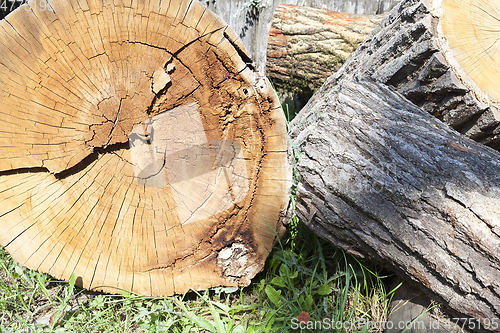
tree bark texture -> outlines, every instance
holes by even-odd
[[[257,1],[239,0],[202,0],[201,2],[220,17],[232,27],[243,43],[255,62],[256,68],[260,73],[264,73],[266,64],[267,40],[273,15],[278,5],[285,4],[318,8],[324,8],[341,12],[345,12],[368,15],[388,12],[400,1],[396,0],[344,0],[340,1],[324,0],[261,0]]]
[[[274,14],[269,35],[267,52],[266,73],[278,91],[287,92],[315,91],[325,82],[328,77],[338,70],[364,39],[378,26],[384,15],[360,15],[336,12],[331,10],[289,5],[279,5]]]
[[[461,135],[410,102],[399,93],[370,79],[358,82],[344,79],[339,81],[329,80],[315,95],[292,123],[289,131],[298,154],[297,169],[301,176],[297,191],[296,209],[299,216],[315,233],[355,255],[376,260],[422,286],[429,295],[458,313],[479,319],[483,325],[486,320],[500,317],[500,154]]]
[[[500,149],[500,116],[498,84],[499,69],[498,32],[495,28],[500,17],[498,2],[468,0],[463,2],[455,0],[405,0],[395,7],[379,26],[356,51],[343,68],[335,76],[338,81],[344,76],[353,77],[369,76],[381,82],[394,87],[411,101],[424,110],[436,116],[460,132],[473,139],[496,149]]]

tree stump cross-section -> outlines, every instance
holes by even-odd
[[[23,5],[0,22],[0,106],[2,130],[0,134],[0,244],[21,264],[50,274],[57,278],[68,279],[74,273],[78,285],[94,290],[116,293],[123,289],[146,295],[168,295],[220,285],[248,285],[251,279],[263,266],[280,226],[288,203],[291,173],[287,161],[287,144],[285,122],[277,98],[268,81],[253,70],[250,58],[232,30],[221,20],[195,0],[143,1],[54,1],[51,8]]]

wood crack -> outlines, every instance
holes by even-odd
[[[1,244],[27,266],[49,273],[57,279],[69,279],[73,272],[77,278],[77,285],[94,290],[115,293],[122,289],[146,295],[164,296],[222,285],[247,285],[263,264],[275,236],[266,225],[279,228],[289,198],[286,192],[286,135],[283,117],[267,80],[256,76],[250,58],[227,25],[197,1],[190,0],[157,4],[141,1],[127,4],[59,0],[58,13],[35,12],[11,17],[0,31],[4,41],[0,48],[5,57],[1,62],[0,80],[3,97],[0,101],[3,144],[0,156],[0,200],[3,204],[0,215],[7,231],[0,236]],[[238,241],[248,249],[247,269],[243,277],[225,276],[214,259],[224,246]],[[142,125],[152,123],[158,125],[147,151]],[[140,134],[137,146],[132,144],[135,132]],[[218,143],[233,142],[228,151]],[[161,173],[172,167],[170,175]],[[149,181],[141,183],[141,175]]]

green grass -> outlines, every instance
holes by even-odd
[[[385,320],[391,294],[385,285],[393,279],[384,276],[379,268],[367,266],[320,239],[294,218],[287,234],[269,256],[264,271],[255,277],[251,286],[244,288],[214,288],[208,291],[164,298],[156,298],[133,295],[125,292],[121,295],[109,295],[90,292],[76,287],[73,280],[66,282],[54,281],[49,275],[25,269],[12,260],[4,249],[0,249],[0,331],[5,332],[21,332],[29,327],[35,332],[244,332],[299,332],[297,316],[306,311],[313,322],[326,320],[330,323],[360,322]],[[322,323],[322,327],[301,332],[313,331],[346,332],[346,330],[330,330]],[[360,328],[348,332],[371,332]]]

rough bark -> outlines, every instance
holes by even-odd
[[[488,145],[496,149],[500,148],[499,136],[500,124],[499,94],[497,87],[499,72],[497,39],[494,27],[498,24],[498,2],[485,2],[470,0],[464,2],[453,0],[431,0],[427,1],[405,0],[394,8],[380,26],[357,50],[337,75],[337,79],[347,76],[353,77],[368,76],[394,87],[415,104],[471,138]]]
[[[267,41],[272,19],[276,8],[280,4],[287,4],[301,6],[308,6],[316,8],[323,8],[343,12],[371,15],[372,14],[386,13],[400,1],[396,0],[344,0],[340,1],[324,0],[261,0],[257,1],[239,0],[203,0],[202,3],[224,20],[230,25],[241,39],[247,50],[248,50],[256,64],[256,68],[260,73],[264,73],[266,62]]]
[[[296,166],[301,176],[298,186],[296,207],[299,217],[316,233],[352,254],[376,260],[390,267],[421,286],[435,299],[459,313],[480,319],[482,326],[489,319],[498,318],[500,314],[500,176],[500,154],[461,135],[410,102],[400,94],[373,80],[353,81],[345,79],[335,82],[328,80],[291,124],[290,133],[300,157]]]
[[[477,319],[475,331],[500,331],[500,281],[500,153],[470,139],[474,139],[497,148],[496,141],[498,88],[497,40],[498,2],[443,0],[405,0],[392,11],[354,53],[339,71],[330,77],[291,124],[290,133],[300,156],[296,166],[301,176],[297,191],[297,210],[300,217],[319,235],[353,254],[379,261],[421,287],[426,293],[458,314]],[[463,136],[435,118],[431,113],[469,137]]]
[[[385,15],[360,15],[336,12],[331,10],[289,5],[279,5],[274,14],[269,35],[267,52],[266,73],[271,79],[276,89],[282,92],[316,91],[326,80],[330,76],[338,70],[361,43],[380,23]]]
[[[196,1],[180,0],[124,3],[116,2],[53,0],[53,10],[23,6],[0,22],[0,125],[0,220],[1,226],[0,243],[19,263],[63,279],[75,274],[77,284],[86,288],[120,293],[120,288],[147,295],[168,295],[220,285],[248,285],[251,279],[262,267],[271,248],[288,202],[289,173],[285,122],[276,95],[268,81],[253,70],[247,53],[231,29],[221,20]]]

